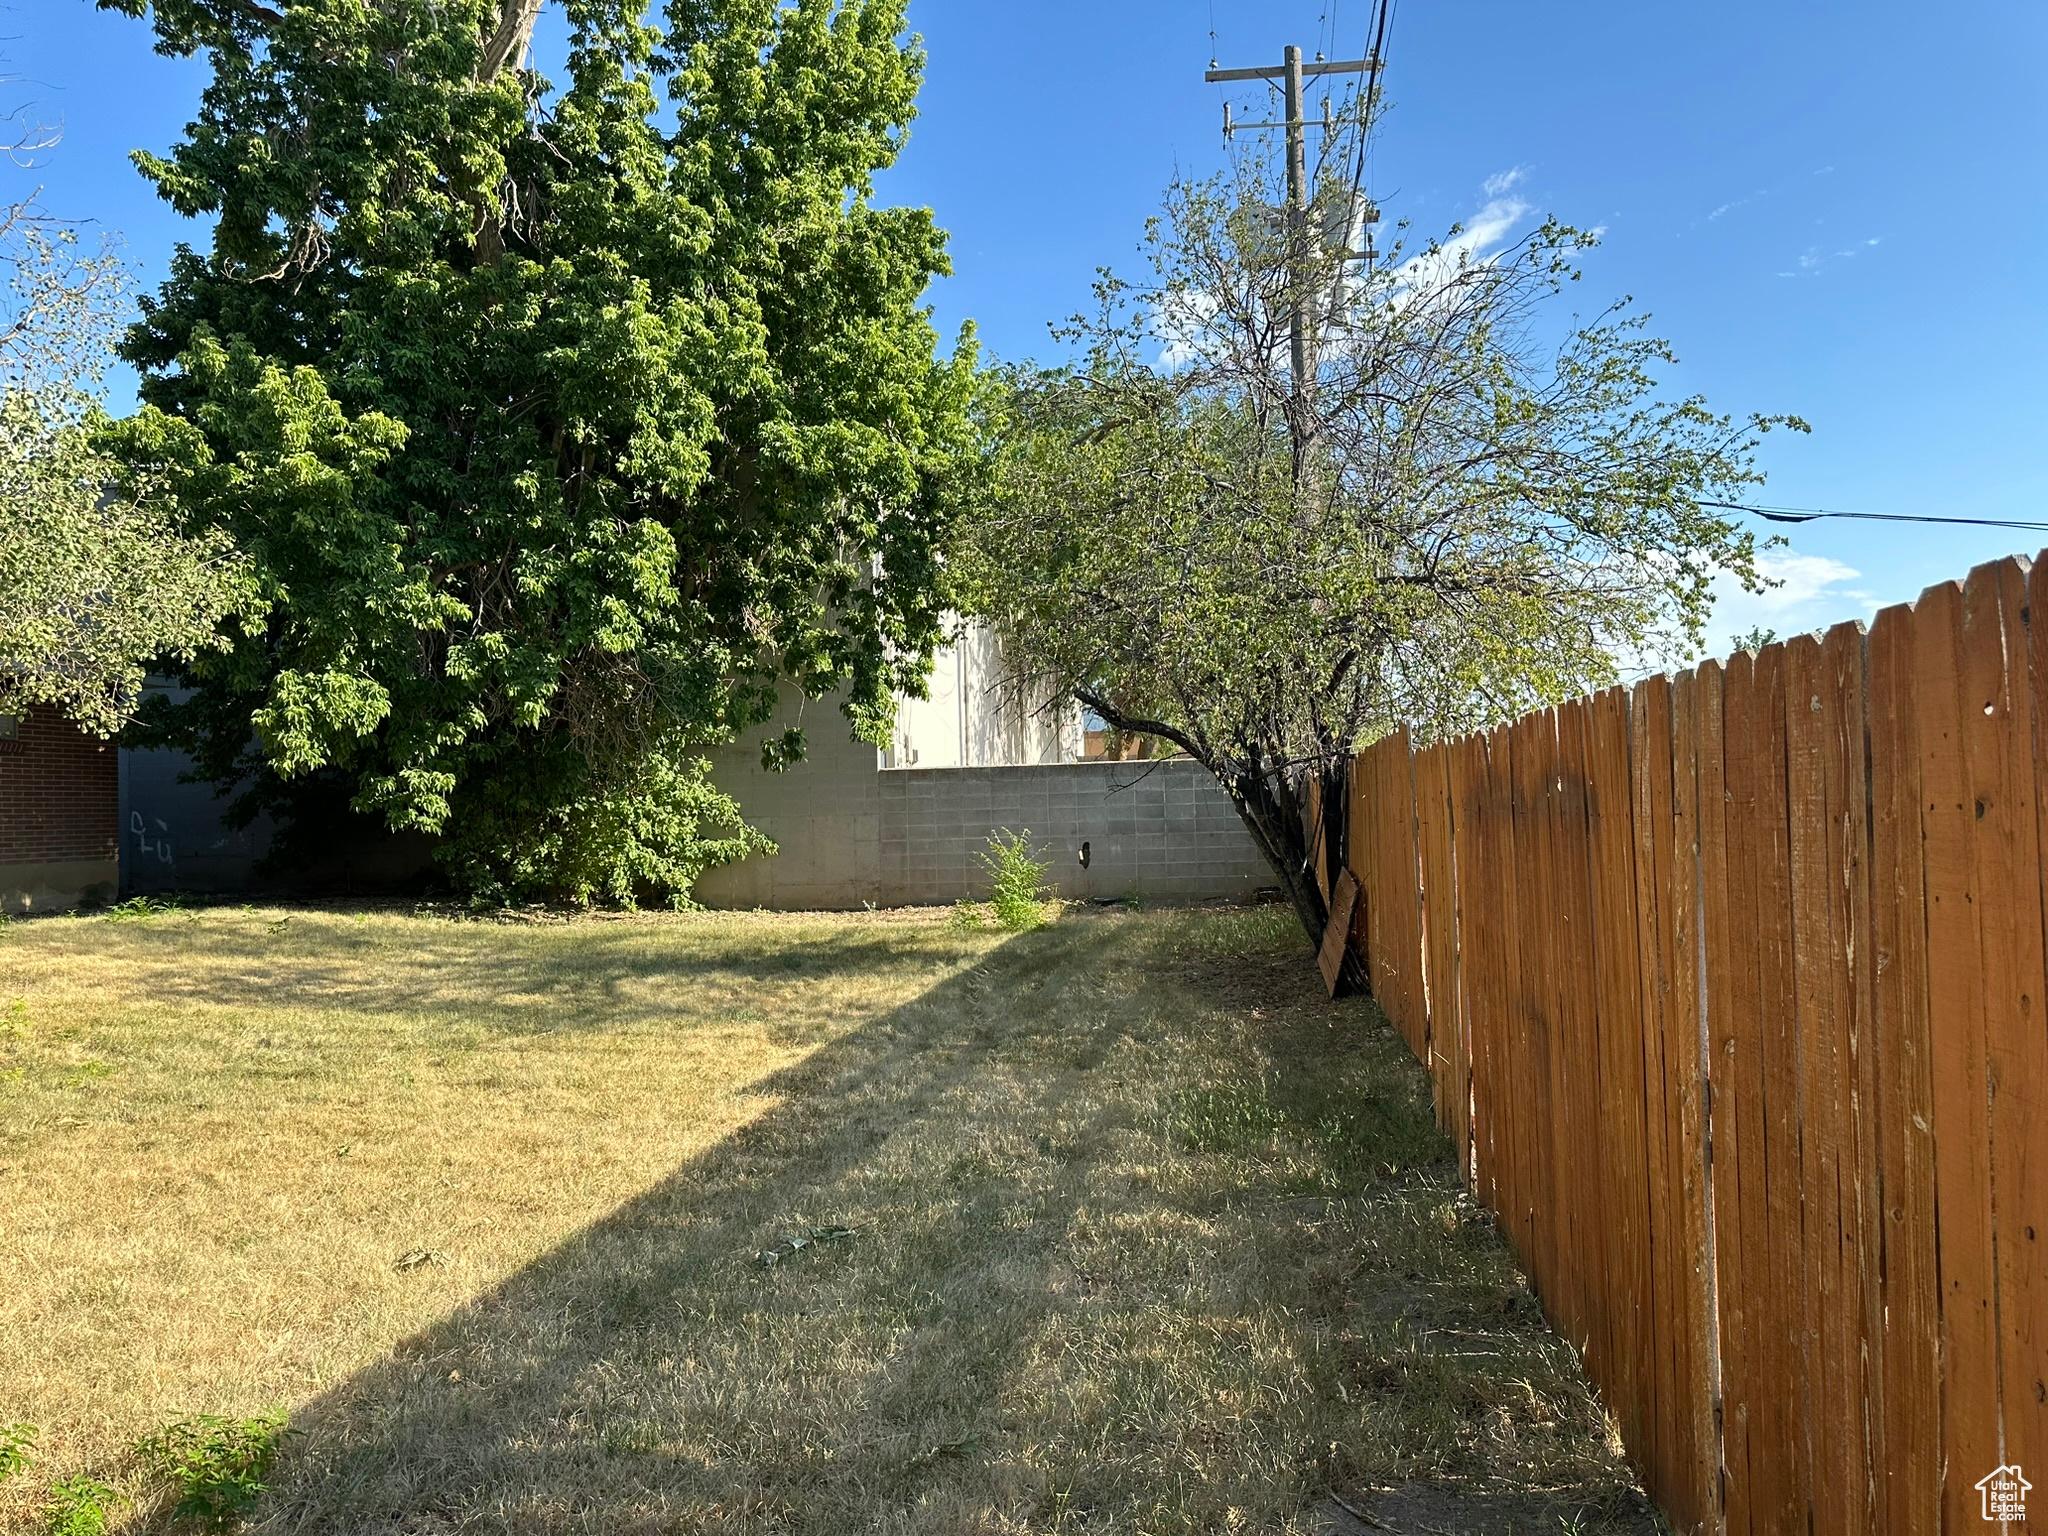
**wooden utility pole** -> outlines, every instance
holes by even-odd
[[[1308,211],[1312,198],[1306,163],[1306,132],[1311,123],[1305,116],[1304,83],[1307,78],[1346,74],[1377,74],[1378,59],[1337,62],[1304,62],[1300,47],[1291,44],[1284,50],[1284,62],[1278,68],[1210,69],[1204,79],[1211,83],[1281,80],[1284,84],[1285,122],[1236,124],[1225,107],[1226,136],[1240,129],[1285,128],[1286,136],[1290,279],[1290,361],[1297,408],[1303,403],[1310,377],[1311,351],[1304,288],[1304,270],[1307,265]],[[1318,125],[1328,130],[1336,126],[1326,113]]]

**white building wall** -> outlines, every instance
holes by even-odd
[[[899,699],[895,733],[883,759],[885,768],[931,768],[1029,766],[1079,761],[1084,755],[1081,715],[1072,701],[1028,693],[1009,680],[1012,669],[998,636],[984,625],[970,624],[956,643],[940,650],[935,657],[926,699]]]

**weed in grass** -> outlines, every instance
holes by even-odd
[[[175,897],[158,897],[145,895],[130,898],[108,907],[102,916],[109,921],[144,921],[184,911],[182,899]]]
[[[111,1510],[118,1500],[114,1490],[106,1484],[88,1476],[80,1475],[60,1480],[51,1486],[49,1499],[45,1507],[43,1528],[48,1536],[108,1536]]]
[[[755,1262],[763,1268],[772,1268],[817,1244],[836,1244],[850,1241],[856,1234],[854,1229],[842,1226],[813,1227],[806,1233],[783,1233],[773,1245],[756,1253]]]
[[[0,1040],[11,1042],[26,1040],[32,1029],[32,1020],[26,999],[16,998],[0,1018]]]
[[[1045,880],[1052,864],[1036,855],[1028,829],[1018,834],[1006,828],[989,836],[988,845],[978,856],[992,886],[989,907],[998,925],[1012,931],[1026,931],[1043,925],[1045,906],[1052,892]]]
[[[173,1518],[193,1521],[211,1530],[226,1530],[251,1509],[263,1490],[288,1428],[285,1414],[275,1412],[244,1418],[204,1415],[178,1421],[136,1445],[137,1455],[154,1474],[169,1483],[178,1496]]]
[[[35,1425],[26,1423],[0,1424],[0,1482],[27,1467],[32,1462],[39,1432]]]
[[[954,932],[973,932],[983,930],[990,924],[990,914],[985,904],[968,901],[960,901],[950,910],[949,925]]]

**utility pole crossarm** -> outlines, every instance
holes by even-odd
[[[1301,76],[1306,77],[1377,72],[1379,68],[1378,58],[1357,61],[1304,63],[1300,67]],[[1230,69],[1211,69],[1204,75],[1207,83],[1284,79],[1289,71],[1285,66],[1269,68]]]

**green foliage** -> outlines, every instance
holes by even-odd
[[[107,908],[103,915],[105,921],[146,921],[156,917],[174,914],[183,910],[183,903],[179,898],[142,895],[125,899]]]
[[[220,644],[216,626],[249,595],[241,566],[218,529],[192,534],[154,476],[134,476],[124,496],[107,495],[119,472],[100,449],[102,380],[127,302],[128,272],[111,242],[97,251],[82,250],[76,228],[53,220],[30,203],[0,206],[0,265],[9,275],[0,289],[0,714],[20,715],[36,704],[54,706],[89,730],[111,735],[134,711],[147,665],[158,656],[190,658]]]
[[[0,1482],[29,1466],[33,1461],[39,1434],[38,1426],[22,1422],[0,1424]]]
[[[265,1482],[287,1433],[286,1416],[280,1412],[238,1419],[205,1414],[176,1422],[136,1446],[137,1455],[153,1474],[168,1482],[179,1497],[172,1516],[197,1522],[209,1529],[225,1530],[249,1511],[265,1489]]]
[[[1341,767],[1351,751],[1405,720],[1436,736],[1469,729],[1612,681],[1619,656],[1680,649],[1697,638],[1719,572],[1755,585],[1753,537],[1707,503],[1757,479],[1750,457],[1764,418],[1736,421],[1655,393],[1668,348],[1618,309],[1583,323],[1539,325],[1592,238],[1555,223],[1480,259],[1454,238],[1360,268],[1342,239],[1295,252],[1275,190],[1248,174],[1240,182],[1176,183],[1148,236],[1143,280],[1101,279],[1097,307],[1061,333],[1081,354],[1071,367],[1012,367],[983,394],[980,409],[999,445],[998,492],[962,524],[955,562],[966,606],[993,622],[1024,662],[1020,686],[1073,694],[1114,729],[1168,740],[1218,774],[1315,935],[1325,916],[1302,833],[1308,784],[1322,780],[1329,846],[1341,844]],[[1297,386],[1287,359],[1288,310],[1298,299],[1308,316],[1310,371]],[[1349,209],[1317,208],[1310,227],[1346,228]]]
[[[979,485],[971,340],[945,359],[921,300],[948,260],[929,211],[873,207],[873,178],[900,153],[924,62],[894,0],[569,0],[570,58],[560,86],[525,67],[530,0],[300,0],[274,9],[237,0],[99,0],[152,23],[163,52],[202,55],[213,76],[196,124],[170,154],[136,159],[175,209],[215,220],[210,253],[182,251],[126,349],[143,376],[144,409],[110,438],[131,473],[167,484],[185,513],[249,551],[261,612],[233,629],[233,650],[189,665],[190,701],[151,716],[144,739],[187,747],[213,781],[241,786],[240,812],[311,820],[348,811],[442,838],[441,858],[469,891],[527,899],[684,897],[702,867],[761,847],[704,781],[695,752],[770,718],[784,690],[839,698],[856,732],[886,735],[894,693],[919,687],[949,600],[940,553],[955,510]],[[770,744],[775,767],[802,751],[800,736]]]
[[[1732,642],[1732,649],[1738,652],[1745,651],[1756,652],[1777,641],[1778,637],[1774,630],[1761,626],[1756,626],[1745,633],[1734,636]]]
[[[1039,858],[1031,844],[1029,830],[1019,833],[1004,829],[990,836],[987,847],[977,855],[990,883],[989,910],[1000,927],[1013,931],[1026,931],[1043,925],[1045,905],[1052,892],[1045,879],[1051,867],[1050,861]]]
[[[76,1475],[53,1483],[44,1513],[44,1530],[48,1536],[107,1536],[111,1511],[118,1498],[110,1485],[84,1475]]]

